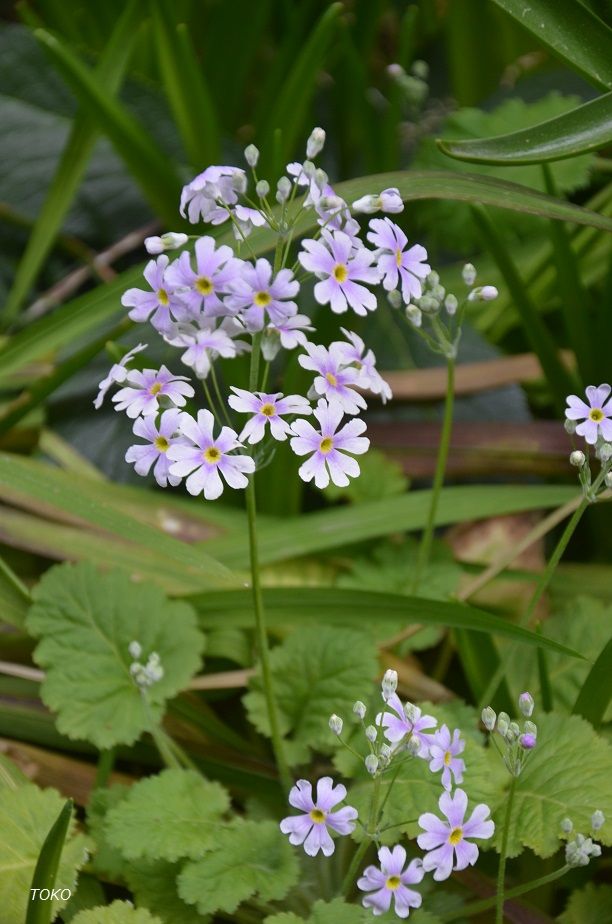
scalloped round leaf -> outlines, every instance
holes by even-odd
[[[241,902],[256,894],[264,901],[281,900],[299,878],[299,864],[294,851],[280,832],[277,822],[252,822],[237,820],[231,825],[219,831],[214,853],[208,853],[200,862],[187,862],[178,878],[178,891],[181,898],[190,905],[196,905],[199,912],[205,914],[221,911],[233,913]]]
[[[109,844],[120,851],[127,861],[137,859],[176,861],[182,858],[196,859],[215,846],[223,814],[229,809],[230,801],[227,791],[218,783],[205,780],[197,771],[181,769],[167,769],[156,775],[140,781],[131,787],[126,797],[107,813],[104,832]]]
[[[125,876],[130,889],[138,906],[147,908],[162,917],[164,924],[208,924],[210,917],[203,917],[179,898],[177,887],[177,877],[181,867],[162,861],[151,862],[139,861],[129,863]]]
[[[557,919],[558,924],[612,924],[612,885],[597,885],[589,882],[585,887],[572,892],[564,911]]]
[[[111,905],[104,907],[102,906],[80,912],[73,920],[71,924],[165,924],[160,918],[151,914],[147,909],[142,908],[136,909],[129,901],[114,901]]]
[[[110,786],[93,790],[87,807],[87,826],[88,832],[95,845],[91,865],[93,870],[112,881],[121,880],[125,871],[125,862],[123,857],[117,849],[110,845],[106,836],[105,825],[107,813],[124,799],[129,791],[129,787],[121,783],[117,783]]]
[[[309,748],[330,752],[337,743],[327,724],[331,713],[347,716],[351,715],[352,705],[368,688],[377,670],[376,653],[370,637],[362,633],[334,627],[311,627],[292,634],[269,654],[282,734],[287,735],[288,757],[291,763],[305,762]],[[261,733],[271,735],[260,675],[255,675],[250,684],[251,690],[243,699],[250,720]]]
[[[571,817],[576,831],[588,833],[593,812],[599,808],[607,818],[612,818],[612,747],[594,731],[591,725],[580,717],[551,713],[538,716],[538,743],[517,783],[508,843],[508,856],[517,856],[526,846],[543,859],[552,855],[560,848],[560,823],[563,818]],[[608,845],[612,844],[612,825],[606,824],[598,833],[597,840]],[[498,846],[503,822],[502,806],[494,815],[497,827],[495,841]]]
[[[57,791],[50,789],[41,790],[33,784],[25,784],[16,789],[7,786],[0,788],[0,903],[3,924],[24,924],[34,871],[39,854],[48,833],[66,802]],[[74,822],[63,847],[55,888],[75,890],[78,871],[87,860],[87,840],[81,835],[74,835]],[[67,902],[53,899],[53,914],[57,913]]]
[[[146,730],[162,719],[166,701],[185,688],[199,667],[204,640],[192,608],[183,602],[169,601],[161,590],[150,584],[134,584],[122,571],[99,573],[90,563],[83,562],[76,564],[63,564],[49,569],[34,590],[34,601],[27,618],[27,631],[40,639],[34,655],[36,662],[47,671],[41,687],[41,696],[46,705],[57,714],[57,728],[70,738],[86,739],[102,750],[118,744],[131,744]],[[130,675],[131,657],[127,648],[134,639],[141,644],[144,662],[153,651],[159,654],[164,673],[162,678],[147,689],[146,700]]]
[[[305,919],[292,912],[283,912],[269,916],[264,919],[264,924],[308,924],[369,924],[372,920],[372,912],[355,904],[348,904],[342,899],[335,899],[330,902],[319,900],[313,906],[309,917]],[[440,919],[429,912],[420,910],[410,912],[410,921],[416,924],[439,924]],[[375,918],[377,922],[397,922],[398,918],[395,912],[391,911]]]

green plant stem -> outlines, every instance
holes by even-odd
[[[232,427],[232,422],[229,416],[226,405],[223,399],[213,363],[211,366],[211,379],[213,384],[213,388],[218,401],[220,410],[228,426]]]
[[[454,395],[455,359],[448,357],[447,362],[447,381],[443,421],[427,522],[419,545],[411,589],[412,594],[416,593],[429,561],[437,511],[441,490],[443,485],[451,437],[453,417]]]
[[[13,571],[0,555],[0,572],[14,588],[27,602],[31,602],[31,595],[28,589],[18,576]]]
[[[116,749],[112,747],[108,749],[100,751],[98,760],[94,785],[94,789],[104,788],[107,784],[113,769],[116,757]]]
[[[159,728],[151,728],[150,733],[162,759],[167,768],[176,769],[181,769],[181,763],[169,744],[166,734]]]
[[[514,798],[517,778],[513,776],[508,794],[503,828],[497,879],[496,910],[495,924],[502,924],[503,920],[505,876],[509,831]]]
[[[479,914],[494,907],[497,900],[497,895],[476,901],[439,916],[440,921],[446,924],[456,919]],[[505,901],[510,900],[537,889],[564,876],[570,869],[569,865],[564,866],[544,876],[515,887],[505,893]]]
[[[342,883],[340,894],[346,898],[348,898],[354,883],[355,876],[362,860],[370,845],[376,831],[378,819],[378,808],[382,778],[379,774],[374,780],[368,823],[366,831],[366,836],[357,849]]]

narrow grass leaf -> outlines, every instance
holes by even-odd
[[[582,687],[574,705],[573,714],[580,715],[591,723],[596,729],[601,725],[607,708],[612,696],[612,686],[609,679],[612,674],[612,637],[601,652],[591,669]]]
[[[56,884],[61,855],[72,818],[73,804],[71,800],[67,800],[57,819],[50,830],[44,842],[37,861],[32,881],[31,890],[34,894],[28,904],[25,924],[50,924],[54,910],[52,901],[40,899],[40,890],[52,891]]]

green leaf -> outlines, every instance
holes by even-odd
[[[443,625],[449,628],[463,628],[508,637],[527,644],[555,650],[574,657],[583,657],[578,653],[555,641],[525,629],[490,613],[464,604],[430,600],[420,597],[329,587],[264,588],[263,595],[269,625],[282,627],[311,625],[320,626],[322,621],[340,626],[359,628],[361,632],[385,637],[410,624],[424,624]],[[236,627],[248,627],[252,625],[252,591],[246,590],[213,592],[189,598],[198,611],[200,624],[203,628]]]
[[[24,924],[31,897],[30,889],[36,864],[47,835],[64,807],[65,801],[54,789],[41,790],[31,783],[15,789],[7,786],[0,788],[0,904],[2,908],[3,924]],[[72,824],[70,834],[63,847],[56,880],[56,888],[74,890],[77,871],[87,860],[86,841],[81,835],[75,835]],[[53,914],[57,913],[67,902],[61,899],[48,900]]]
[[[229,807],[229,795],[220,784],[205,780],[197,771],[178,769],[166,769],[157,775],[136,783],[122,801],[108,813],[104,831],[111,846],[118,849],[128,861],[140,859],[175,861],[184,857],[195,859],[215,846],[216,836],[222,824],[221,818]]]
[[[547,0],[532,0],[527,4],[521,0],[493,0],[496,4],[511,16],[524,28],[536,36],[541,43],[597,86],[607,89],[612,88],[612,30],[583,4],[574,0],[555,0],[554,5]]]
[[[148,862],[139,861],[137,864],[132,862],[125,868],[125,877],[139,907],[144,907],[162,916],[163,924],[208,924],[210,918],[199,915],[193,907],[189,907],[178,895],[177,886],[177,877],[181,867],[164,861]]]
[[[92,861],[92,867],[95,872],[101,874],[101,877],[113,881],[120,881],[125,873],[125,861],[122,855],[114,848],[109,843],[106,835],[105,824],[108,812],[122,801],[128,793],[127,785],[117,783],[110,786],[93,790],[87,807],[87,826],[88,832],[95,844],[95,849]]]
[[[408,487],[408,480],[404,474],[402,467],[397,461],[391,459],[381,451],[371,448],[360,460],[360,476],[345,487],[338,487],[332,483],[322,491],[329,501],[335,501],[343,499],[355,503],[366,502],[404,494]]]
[[[22,628],[29,604],[29,593],[8,565],[0,557],[0,623],[7,623],[17,628]]]
[[[557,919],[558,924],[612,924],[612,885],[597,885],[593,883],[587,883],[583,888],[573,891],[570,896],[564,911]]]
[[[173,165],[146,130],[106,89],[92,73],[61,40],[42,29],[35,29],[34,35],[47,51],[58,70],[77,98],[81,106],[86,109],[101,131],[106,134],[138,183],[153,209],[168,224],[176,224],[178,203],[181,184]]]
[[[612,93],[608,93],[559,116],[549,119],[534,126],[494,137],[480,138],[476,140],[454,141],[438,140],[437,144],[441,151],[451,157],[468,162],[501,165],[533,164],[570,158],[597,150],[612,143]]]
[[[102,904],[105,900],[104,891],[99,881],[91,875],[80,873],[78,881],[77,893],[73,893],[67,905],[62,912],[62,919],[66,924],[70,924],[78,913],[84,910],[91,909]]]
[[[268,916],[264,920],[264,924],[303,924],[304,920],[311,924],[354,924],[362,919],[362,913],[354,904],[346,904],[343,899],[338,898],[328,902],[319,900],[314,903],[310,915],[305,919],[291,912],[284,912]],[[367,915],[371,918],[371,911]]]
[[[574,705],[573,713],[582,716],[593,724],[596,728],[600,726],[612,697],[612,688],[610,684],[610,678],[612,671],[612,637],[604,647],[591,669],[582,687]]]
[[[67,800],[49,831],[42,846],[33,875],[31,886],[33,893],[27,909],[26,924],[49,924],[52,919],[53,905],[49,900],[43,900],[37,893],[41,890],[53,890],[57,885],[57,878],[62,851],[63,851],[72,819],[73,807],[73,800]]]
[[[592,813],[599,808],[607,818],[612,816],[612,778],[610,774],[612,763],[612,746],[594,732],[592,726],[580,717],[555,712],[537,716],[538,742],[517,782],[508,843],[508,857],[515,857],[527,847],[542,858],[552,856],[560,847],[560,824],[564,817],[571,817],[576,831],[589,833]],[[494,814],[496,822],[496,844],[500,843],[505,805]],[[598,832],[598,840],[606,844],[612,844],[612,826],[607,825]]]
[[[27,630],[40,639],[34,658],[47,672],[41,687],[41,696],[46,705],[58,715],[57,728],[70,738],[86,739],[102,750],[119,743],[130,744],[162,719],[166,702],[184,688],[199,667],[204,640],[196,626],[194,613],[185,603],[169,602],[157,588],[149,585],[136,586],[121,572],[99,574],[90,563],[64,564],[47,571],[34,591],[34,602],[27,619]],[[161,679],[148,688],[144,697],[130,674],[131,657],[127,648],[134,639],[141,644],[144,662],[153,651],[159,654],[164,673]]]
[[[328,720],[331,713],[350,714],[354,702],[362,696],[376,674],[377,666],[374,647],[368,635],[350,630],[323,626],[319,628],[308,628],[292,634],[270,653],[270,662],[281,733],[288,737],[286,751],[290,764],[303,763],[308,757],[308,748],[329,752],[336,742],[329,729]],[[250,691],[243,699],[250,720],[261,733],[271,735],[269,721],[260,675],[256,675],[250,682]]]
[[[130,902],[117,900],[105,907],[101,906],[81,912],[72,919],[72,924],[165,924],[162,920],[145,909],[136,909]]]
[[[205,914],[221,911],[233,913],[241,902],[257,894],[262,901],[281,900],[296,882],[299,874],[297,857],[285,838],[281,836],[276,822],[248,822],[236,820],[231,827],[220,831],[214,853],[209,853],[200,861],[187,863],[178,879],[179,896],[190,905],[196,905],[199,912]]]

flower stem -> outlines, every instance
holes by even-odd
[[[497,880],[496,906],[496,911],[495,924],[502,924],[503,920],[505,876],[509,831],[515,791],[517,778],[513,776],[508,794],[503,829]]]
[[[498,899],[495,895],[488,898],[482,899],[463,906],[440,916],[440,920],[445,924],[456,919],[479,914],[493,907]],[[515,887],[505,893],[505,900],[515,898],[539,888],[564,876],[570,869],[569,865],[564,866],[544,876]]]
[[[111,773],[112,773],[116,756],[116,749],[113,747],[100,751],[98,759],[95,779],[94,784],[94,789],[102,788],[106,786]]]
[[[341,895],[348,899],[354,884],[354,879],[363,858],[368,849],[376,831],[378,816],[378,806],[382,779],[379,774],[374,780],[371,803],[368,823],[364,839],[358,847],[354,855],[341,887]]]
[[[411,587],[411,591],[414,595],[418,590],[420,582],[427,567],[430,555],[436,516],[441,490],[443,485],[452,429],[454,398],[455,357],[447,357],[447,381],[443,421],[427,522],[420,543]]]

